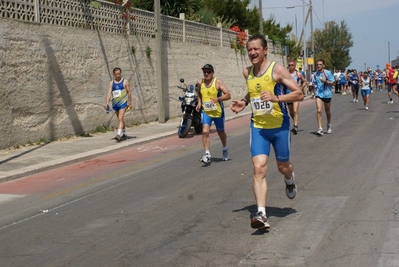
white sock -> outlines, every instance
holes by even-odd
[[[118,129],[117,134],[120,135],[121,135],[122,131],[122,129]]]
[[[122,134],[125,135],[126,135],[126,129],[122,129]]]
[[[293,182],[292,176],[290,179],[284,178],[286,183],[286,184],[290,185],[293,184],[294,180]]]
[[[205,150],[205,154],[210,154],[210,151],[209,150]]]
[[[265,207],[258,207],[258,212],[262,212],[262,213],[266,218],[266,211]]]
[[[222,150],[227,150],[229,148],[226,146],[222,148],[224,149]]]
[[[284,177],[286,184],[290,185],[294,183],[294,178],[293,180],[294,176],[294,172],[292,171],[291,177],[287,179],[288,178]]]

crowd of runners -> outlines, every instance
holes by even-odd
[[[378,69],[374,71],[368,67],[365,71],[362,71],[358,73],[356,69],[349,69],[345,71],[336,70],[334,74],[335,82],[335,93],[343,95],[351,95],[353,98],[352,102],[358,102],[359,89],[364,90],[370,89],[370,93],[373,93],[373,90],[380,91],[387,90],[388,98],[387,104],[393,104],[392,94],[398,95],[398,80],[399,66],[392,67],[388,62],[384,70]],[[365,109],[368,110],[368,106],[365,102]],[[364,94],[361,90],[364,99]]]
[[[310,75],[308,84],[303,78],[304,74],[293,66],[292,62],[288,60],[288,69],[293,78],[301,88],[304,95],[311,95],[311,98],[316,99],[318,129],[315,134],[321,136],[324,134],[322,126],[322,108],[323,104],[327,119],[327,133],[332,134],[330,104],[332,95],[332,91],[343,96],[352,96],[352,102],[357,103],[361,95],[365,110],[369,110],[370,96],[374,90],[379,91],[387,90],[388,99],[387,104],[393,104],[393,95],[399,96],[399,66],[392,67],[388,62],[383,70],[379,69],[372,71],[369,67],[364,71],[359,72],[355,69],[340,70],[338,69],[332,72],[324,68],[324,60],[318,60],[316,66],[316,71]],[[290,111],[289,113],[293,121],[293,127],[291,132],[296,135],[298,131],[299,111],[298,113],[299,103],[289,103],[288,107]]]

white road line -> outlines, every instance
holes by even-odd
[[[344,204],[348,197],[307,197],[302,200],[294,207],[297,212],[293,214],[289,215],[282,219],[281,223],[273,227],[273,217],[270,218],[271,229],[266,238],[252,251],[247,260],[243,260],[240,265],[263,266],[305,266],[306,260],[311,256],[321,240],[324,234]],[[274,244],[281,244],[277,248]]]

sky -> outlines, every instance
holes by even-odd
[[[350,55],[353,61],[347,69],[365,70],[365,65],[373,70],[377,69],[377,66],[381,69],[385,68],[386,63],[399,57],[399,0],[382,0],[378,1],[364,0],[312,0],[313,12],[313,29],[322,29],[325,22],[335,20],[339,25],[341,21],[345,21],[352,35],[353,46],[350,50]],[[264,20],[268,19],[272,13],[277,23],[283,27],[287,24],[293,24],[293,34],[300,35],[303,25],[303,0],[261,0]],[[305,29],[305,37],[307,40],[310,36],[310,18]],[[250,9],[254,6],[259,6],[259,0],[251,0]],[[305,17],[308,9],[309,0],[305,0]],[[294,7],[294,8],[287,9],[286,7]]]

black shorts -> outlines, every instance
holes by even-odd
[[[315,97],[320,99],[325,103],[330,103],[331,102],[331,98],[321,98],[318,96]]]

